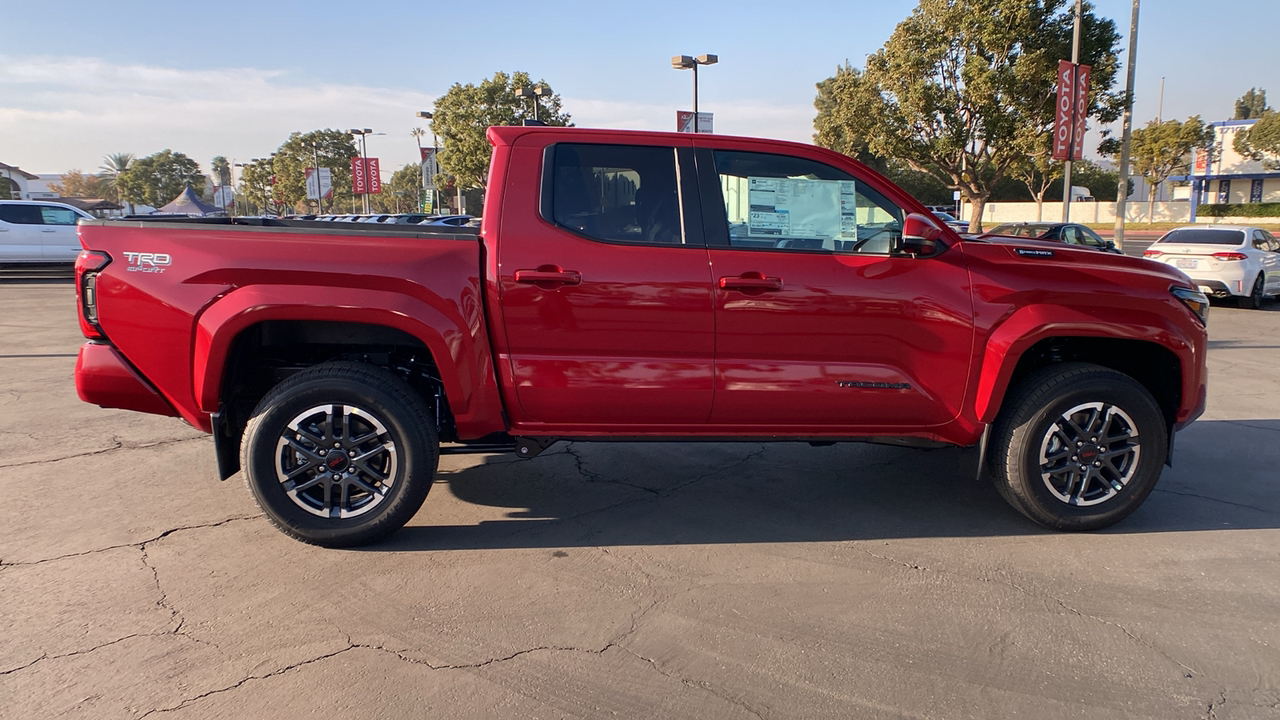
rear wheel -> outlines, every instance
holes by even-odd
[[[305,542],[328,547],[354,546],[377,541],[403,526],[421,506],[431,486],[438,461],[438,442],[429,411],[419,395],[397,376],[383,369],[357,363],[335,362],[309,368],[286,379],[264,397],[249,420],[242,445],[242,465],[251,494],[273,524],[288,535]]]
[[[990,468],[998,490],[1013,507],[1038,523],[1057,530],[1096,530],[1113,524],[1127,517],[1147,498],[1158,480],[1168,447],[1167,426],[1156,402],[1143,386],[1120,372],[1084,363],[1059,363],[1034,373],[1013,390],[995,425]]]
[[[1261,309],[1264,300],[1265,284],[1263,273],[1259,274],[1253,285],[1250,295],[1237,297],[1236,299],[1239,307],[1247,309]]]

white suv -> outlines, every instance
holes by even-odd
[[[81,249],[76,230],[79,219],[94,219],[91,215],[71,206],[56,202],[0,200],[0,264],[73,263]]]

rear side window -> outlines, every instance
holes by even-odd
[[[551,221],[590,238],[612,242],[675,245],[684,243],[674,148],[612,145],[557,144],[551,169],[552,185]]]
[[[1181,229],[1172,231],[1156,242],[1161,243],[1202,244],[1237,246],[1242,244],[1245,239],[1244,233],[1238,230],[1216,229],[1200,229]]]
[[[21,204],[2,204],[0,208],[0,219],[8,223],[34,225],[44,224],[40,206]]]
[[[790,156],[732,151],[715,151],[714,158],[727,216],[730,246],[793,251],[888,254],[897,247],[901,237],[903,211],[879,193],[842,170],[811,160]]]

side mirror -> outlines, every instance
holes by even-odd
[[[942,234],[942,230],[936,226],[932,220],[926,216],[918,213],[910,213],[905,219],[903,223],[902,237],[900,249],[904,253],[922,257],[932,256],[937,253],[939,248],[938,239]]]

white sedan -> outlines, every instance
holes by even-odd
[[[1230,225],[1200,225],[1174,229],[1152,244],[1144,253],[1144,257],[1176,267],[1189,276],[1205,294],[1220,298],[1234,297],[1240,307],[1258,309],[1266,296],[1280,295],[1280,241],[1261,228]]]

